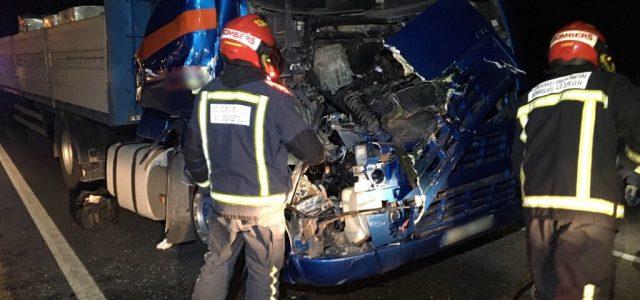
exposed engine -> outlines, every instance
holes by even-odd
[[[412,166],[412,158],[409,154],[415,145],[428,138],[438,129],[438,119],[445,110],[448,97],[447,79],[426,81],[414,72],[398,53],[384,44],[383,37],[397,28],[397,24],[377,25],[352,25],[321,27],[309,25],[310,21],[302,19],[283,23],[284,14],[266,14],[281,47],[288,68],[284,73],[285,82],[302,101],[310,113],[310,122],[317,128],[318,134],[332,155],[331,161],[319,166],[310,167],[294,181],[297,187],[287,211],[292,249],[296,253],[310,257],[329,255],[349,255],[402,239],[413,222],[410,211],[416,204],[414,200],[401,201],[415,186],[416,173]],[[303,173],[299,164],[294,175]]]

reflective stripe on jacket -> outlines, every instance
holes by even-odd
[[[584,212],[621,218],[625,209],[618,203],[621,198],[621,181],[616,172],[616,163],[618,139],[622,137],[627,143],[627,156],[634,157],[628,153],[638,153],[631,149],[640,149],[640,128],[634,124],[640,119],[640,91],[622,76],[598,71],[573,72],[569,68],[558,70],[553,78],[534,87],[526,97],[526,104],[520,105],[517,111],[518,127],[514,153],[521,164],[519,165],[523,196],[523,205],[535,217],[568,217],[577,212]]]
[[[200,188],[209,188],[211,196],[215,200],[214,207],[219,214],[238,218],[255,217],[283,209],[286,195],[291,187],[291,176],[287,161],[288,152],[292,152],[298,158],[314,164],[322,161],[323,149],[314,132],[304,121],[296,99],[282,89],[275,88],[262,78],[258,80],[248,81],[232,87],[225,85],[220,78],[214,80],[202,89],[196,102],[186,138],[185,147],[185,157],[186,169]]]

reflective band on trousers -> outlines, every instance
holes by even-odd
[[[206,91],[201,94],[200,104],[198,108],[198,118],[204,148],[204,152],[209,171],[212,172],[211,163],[208,146],[207,119],[207,104],[213,101],[241,101],[250,103],[256,105],[256,112],[254,128],[254,140],[257,176],[259,185],[259,195],[264,197],[269,195],[269,188],[268,173],[265,156],[264,130],[268,97],[261,95],[257,95],[241,91],[222,91],[206,92]]]
[[[633,162],[639,164],[640,164],[640,154],[636,152],[635,152],[628,146],[626,146],[625,151],[626,156]]]
[[[275,205],[282,204],[285,202],[286,198],[285,194],[278,194],[267,196],[255,196],[237,195],[233,195],[215,192],[216,191],[211,191],[211,197],[216,201],[231,205],[252,206],[257,207]]]
[[[593,300],[595,295],[595,285],[591,284],[588,284],[584,286],[583,293],[583,300]]]
[[[270,277],[271,282],[270,286],[270,290],[271,294],[269,299],[276,300],[277,290],[277,285],[278,277],[277,279],[278,270],[275,266],[271,266]]]
[[[582,198],[567,196],[525,196],[523,200],[522,206],[528,208],[538,208],[559,209],[588,212],[604,214],[618,218],[622,218],[624,215],[624,205],[617,205],[617,209],[615,203],[603,199],[591,198]]]
[[[196,185],[202,188],[206,188],[210,186],[210,183],[208,179],[207,181],[200,183],[196,182]]]

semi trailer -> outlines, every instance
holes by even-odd
[[[13,106],[14,120],[50,138],[66,187],[73,188],[90,182],[103,184],[119,206],[149,219],[165,222],[165,238],[159,248],[194,240],[206,242],[212,199],[202,197],[185,173],[181,145],[198,89],[218,75],[223,65],[216,49],[220,30],[234,16],[259,12],[273,30],[285,64],[279,81],[300,99],[301,112],[336,159],[317,167],[309,167],[290,159],[294,187],[287,206],[288,258],[283,277],[287,282],[334,286],[387,271],[520,219],[519,189],[509,162],[515,121],[508,112],[517,95],[521,74],[514,57],[514,45],[501,1],[431,0],[416,1],[402,0],[228,0],[105,0],[103,14],[0,38],[0,87]]]

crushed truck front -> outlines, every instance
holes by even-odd
[[[292,160],[295,192],[287,209],[289,252],[284,278],[287,282],[320,285],[341,284],[390,270],[482,233],[498,228],[520,217],[519,193],[509,162],[514,123],[507,111],[515,97],[518,77],[522,75],[515,62],[506,20],[497,1],[442,0],[438,1],[354,1],[345,6],[330,0],[322,2],[263,0],[236,3],[236,14],[259,12],[271,26],[286,66],[280,80],[300,99],[310,121],[334,158],[320,167],[307,167]],[[204,241],[211,212],[210,199],[195,198],[194,214],[199,235]]]

